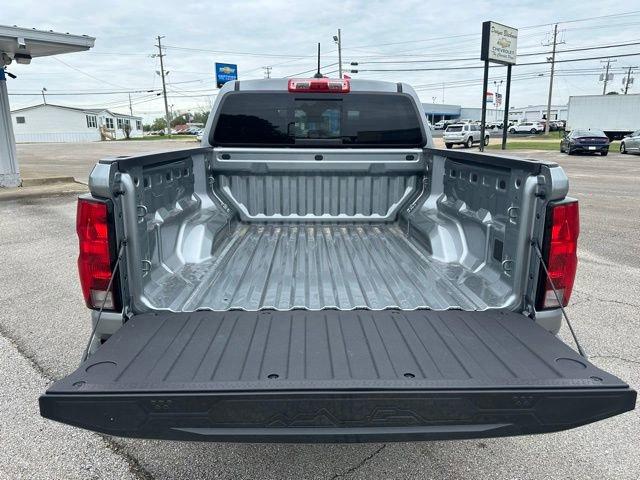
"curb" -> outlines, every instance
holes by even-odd
[[[62,176],[58,177],[48,177],[38,178],[22,179],[22,187],[28,187],[50,185],[54,184],[67,183],[77,183],[74,177],[68,176]]]

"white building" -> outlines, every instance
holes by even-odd
[[[481,120],[481,115],[482,109],[478,107],[462,107],[458,105],[448,105],[428,103],[422,104],[428,119],[434,123],[439,120],[443,119],[448,120],[466,120],[477,121]],[[546,117],[547,109],[547,105],[535,105],[524,107],[510,107],[509,112],[509,121],[521,122],[528,121],[539,121]],[[568,112],[568,105],[551,105],[550,116],[551,120],[566,120]],[[487,122],[502,121],[504,116],[504,110],[500,108],[495,109],[493,104],[487,104],[486,118]]]
[[[67,143],[79,143],[126,138],[125,129],[130,128],[130,137],[141,137],[143,132],[142,117],[115,113],[105,109],[88,109],[49,104],[42,104],[11,111],[12,122],[16,143],[25,143],[29,142],[38,143],[50,142]]]
[[[543,105],[536,105],[518,108],[510,108],[509,115],[510,120],[521,122],[529,121],[529,122],[542,120],[542,119],[546,118],[547,110],[547,104]],[[551,105],[550,114],[550,120],[567,120],[568,110],[568,105]]]

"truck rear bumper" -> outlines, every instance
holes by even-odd
[[[352,442],[474,438],[550,432],[579,426],[634,409],[636,394],[623,381],[591,364],[529,318],[512,312],[414,311],[335,311],[155,313],[133,317],[72,374],[54,384],[39,400],[43,417],[116,436],[183,440],[269,442]]]
[[[268,394],[255,392],[233,393],[180,393],[79,395],[67,394],[47,394],[40,399],[41,413],[44,417],[111,435],[128,437],[179,440],[246,442],[375,442],[481,438],[551,432],[572,428],[632,410],[635,404],[635,392],[627,388],[592,391],[583,389],[462,391],[454,390],[409,392],[405,391],[330,392],[283,392]]]

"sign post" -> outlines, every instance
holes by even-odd
[[[230,81],[234,81],[238,79],[237,64],[219,63],[215,63],[216,81],[217,88],[221,88],[226,83]]]
[[[492,21],[485,21],[482,25],[482,35],[481,58],[484,62],[484,71],[482,103],[481,138],[480,151],[484,151],[484,146],[486,115],[486,101],[488,82],[489,63],[495,63],[507,66],[507,82],[505,96],[505,108],[502,143],[502,149],[506,149],[506,137],[508,126],[508,115],[511,75],[511,69],[512,65],[516,64],[517,54],[517,42],[518,30]]]
[[[503,126],[501,149],[506,150],[507,137],[507,133],[509,125],[509,105],[510,97],[511,75],[512,65],[507,65],[507,74],[505,96]]]

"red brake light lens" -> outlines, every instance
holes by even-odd
[[[288,92],[294,92],[335,93],[348,93],[350,90],[350,81],[346,79],[312,78],[314,79],[290,79],[288,83]]]
[[[562,306],[567,306],[572,293],[577,267],[577,244],[579,233],[579,209],[577,201],[550,206],[547,217],[547,224],[543,254],[551,278],[560,298]],[[559,305],[549,280],[541,266],[540,271],[541,279],[537,302],[537,309],[559,308]]]
[[[76,229],[79,240],[79,251],[78,264],[80,281],[86,304],[90,308],[100,308],[104,302],[104,309],[115,309],[117,305],[113,290],[113,282],[109,290],[108,288],[112,270],[113,261],[111,243],[108,207],[105,202],[89,199],[79,198],[77,208]]]

